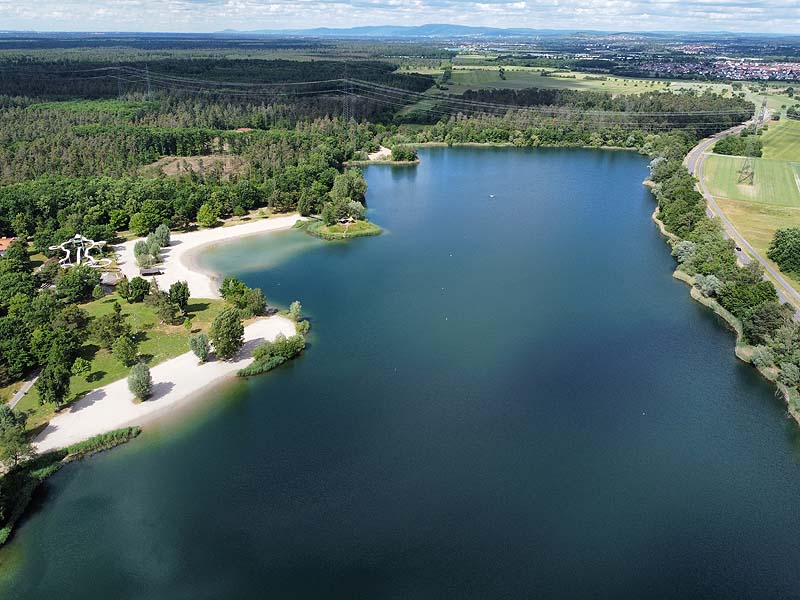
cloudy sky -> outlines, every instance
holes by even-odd
[[[229,28],[244,30],[394,24],[455,23],[471,25],[618,30],[732,31],[800,33],[800,0],[422,0],[357,0],[350,2],[339,0],[0,0],[0,30],[115,31],[154,31],[211,32]]]

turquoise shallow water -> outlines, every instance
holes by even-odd
[[[7,575],[0,588],[2,598],[672,598],[795,597],[800,586],[800,472],[797,431],[770,385],[733,357],[733,336],[672,277],[673,259],[649,218],[654,202],[642,185],[647,161],[635,154],[584,150],[425,149],[419,168],[368,168],[370,218],[388,229],[384,236],[330,244],[293,231],[220,247],[207,256],[210,266],[264,288],[270,300],[285,305],[298,297],[315,325],[307,354],[273,373],[216,390],[187,426],[165,426],[120,449],[69,466],[48,482],[36,510],[0,557]]]

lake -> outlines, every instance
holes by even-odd
[[[328,244],[296,230],[220,247],[207,255],[208,265],[264,289],[269,300],[284,306],[299,298],[314,327],[306,355],[272,373],[215,390],[180,424],[162,425],[122,448],[68,466],[47,482],[35,509],[3,552],[2,598],[397,598],[673,598],[796,597],[800,588],[800,457],[797,428],[771,386],[733,356],[734,337],[712,313],[690,299],[687,286],[670,277],[675,263],[650,218],[655,202],[643,185],[647,160],[633,153],[592,150],[423,149],[419,168],[367,168],[369,216],[387,231],[378,237]]]

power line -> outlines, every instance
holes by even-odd
[[[113,66],[71,71],[67,73],[98,73],[87,78],[109,78],[117,80],[118,96],[122,97],[122,82],[145,84],[149,99],[154,88],[198,94],[219,94],[248,98],[266,98],[274,102],[281,96],[298,97],[329,94],[344,96],[343,116],[347,122],[354,116],[352,101],[356,98],[400,108],[414,107],[414,111],[447,117],[457,114],[483,114],[495,117],[509,115],[516,117],[531,116],[553,119],[576,119],[582,123],[606,127],[659,129],[683,126],[716,126],[727,123],[722,117],[733,116],[744,118],[745,112],[741,110],[644,112],[587,110],[561,106],[531,106],[506,104],[467,99],[459,96],[444,94],[433,95],[349,77],[349,66],[345,64],[345,78],[275,83],[253,83],[221,81],[183,77],[151,72],[146,64],[144,69],[127,66]],[[707,118],[707,120],[679,123],[685,118]],[[715,116],[720,120],[708,120]]]

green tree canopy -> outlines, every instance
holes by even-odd
[[[238,309],[233,308],[229,308],[224,310],[217,316],[212,324],[209,337],[214,347],[217,357],[223,360],[229,360],[237,354],[244,344],[244,329]]]

